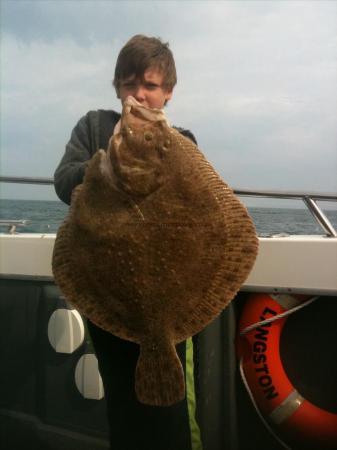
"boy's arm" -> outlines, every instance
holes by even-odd
[[[96,150],[96,132],[93,119],[93,112],[92,112],[81,118],[73,130],[71,136],[70,140],[66,146],[65,153],[54,174],[54,184],[55,190],[59,198],[65,203],[70,204],[72,191],[78,184],[82,183],[86,167],[93,154]]]

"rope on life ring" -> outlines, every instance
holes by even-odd
[[[316,406],[304,398],[295,388],[290,381],[284,369],[279,352],[281,332],[288,316],[311,303],[319,297],[288,295],[254,294],[249,297],[244,307],[239,323],[238,354],[240,359],[241,373],[249,394],[259,415],[268,429],[273,435],[285,448],[289,448],[273,431],[269,424],[277,425],[281,431],[296,441],[308,440],[311,446],[321,449],[337,449],[337,415]]]

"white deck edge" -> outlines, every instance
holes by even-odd
[[[258,238],[260,243],[258,256],[252,271],[242,287],[243,291],[263,292],[296,293],[308,293],[326,295],[337,295],[337,238],[328,238],[324,236],[290,236],[288,237]],[[21,233],[16,235],[0,234],[0,278],[19,279],[53,280],[51,265],[52,254],[56,234]]]

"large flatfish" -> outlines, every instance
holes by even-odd
[[[168,125],[161,110],[149,110],[129,97],[124,104],[119,132],[111,137],[107,151],[99,150],[88,164],[83,183],[74,190],[69,214],[58,230],[53,257],[53,270],[56,282],[66,297],[81,313],[103,329],[119,337],[140,344],[140,353],[135,374],[135,391],[140,402],[153,405],[170,405],[183,399],[185,394],[184,373],[174,346],[201,330],[218,315],[234,297],[251,270],[257,254],[258,244],[255,229],[246,209],[219,176],[193,142]]]

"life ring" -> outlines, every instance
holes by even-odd
[[[241,360],[244,374],[252,395],[260,411],[267,422],[278,426],[281,432],[297,442],[310,442],[310,448],[329,449],[337,449],[337,415],[316,406],[301,396],[290,381],[284,369],[280,356],[279,349],[281,333],[287,317],[253,328],[242,334],[249,326],[283,313],[311,298],[307,296],[274,295],[266,294],[254,294],[249,297],[244,307],[239,323],[238,353]]]

